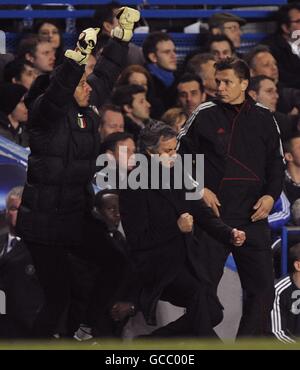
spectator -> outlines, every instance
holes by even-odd
[[[0,236],[0,290],[5,292],[6,298],[6,314],[0,314],[0,338],[5,339],[19,339],[30,338],[32,325],[43,302],[43,294],[36,275],[31,256],[22,240],[16,236],[16,230],[15,230],[18,211],[20,206],[23,189],[22,187],[14,187],[8,194],[6,198],[6,219],[9,232]]]
[[[290,275],[281,278],[275,285],[275,296],[272,313],[271,312],[272,322],[272,333],[278,340],[284,343],[295,343],[300,335],[300,326],[299,303],[300,275],[300,243],[299,243],[292,246],[289,250],[289,255]]]
[[[4,83],[0,85],[0,135],[1,135],[14,142],[19,145],[26,147],[28,146],[28,134],[26,129],[25,124],[28,118],[28,112],[26,107],[24,103],[24,96],[27,90],[24,86],[16,84],[8,83]]]
[[[300,3],[290,3],[282,6],[278,11],[276,16],[277,24],[277,32],[262,42],[269,46],[273,55],[277,62],[280,75],[280,80],[285,86],[300,89],[300,82],[299,71],[300,67],[299,50],[297,47],[293,49],[292,45],[296,42],[299,35],[293,38],[293,33],[300,30]]]
[[[293,88],[284,87],[279,80],[280,78],[276,60],[275,60],[268,47],[263,45],[258,45],[251,50],[246,56],[245,59],[248,64],[250,68],[251,76],[254,77],[261,75],[265,75],[268,77],[272,78],[277,86],[279,97],[277,108],[279,112],[295,115],[299,114],[300,110],[300,90]]]
[[[177,85],[177,91],[178,101],[179,105],[183,108],[187,115],[190,116],[195,109],[203,102],[204,102],[206,97],[205,95],[203,83],[200,77],[196,75],[186,73],[178,80]]]
[[[216,36],[211,36],[208,40],[206,46],[206,51],[212,54],[214,57],[216,61],[222,60],[227,58],[235,56],[235,51],[234,46],[230,39],[227,36],[223,35],[214,35]]]
[[[284,114],[280,112],[277,112],[277,105],[279,96],[277,92],[277,88],[274,81],[270,78],[263,75],[261,76],[252,77],[249,84],[248,93],[255,101],[269,109],[273,113],[280,130],[281,136],[283,140],[285,140],[294,135],[298,130],[299,116],[291,115]]]
[[[285,191],[292,208],[294,203],[300,196],[300,134],[298,133],[284,142],[284,153],[286,162],[285,181]]]
[[[186,121],[188,117],[187,113],[181,108],[174,107],[176,108],[171,108],[165,112],[161,118],[161,122],[162,121],[171,127],[175,132],[179,133],[180,130]]]
[[[212,53],[202,53],[201,54],[197,54],[192,57],[188,62],[186,67],[186,71],[197,75],[203,80],[204,91],[206,95],[206,101],[210,101],[216,97],[217,89],[215,78],[215,59]]]
[[[62,33],[58,24],[57,20],[47,19],[42,19],[44,20],[37,21],[34,26],[34,33],[38,34],[38,37],[42,40],[49,41],[52,46],[55,52],[55,64],[56,66],[62,63],[64,50],[63,39]]]
[[[121,86],[131,84],[140,85],[145,88],[147,95],[147,99],[151,105],[151,117],[155,118],[159,118],[164,111],[163,105],[158,98],[155,98],[153,90],[153,82],[151,76],[147,70],[143,66],[137,65],[130,65],[125,68],[121,73],[115,86]]]
[[[101,107],[101,108],[99,112],[100,116],[100,121],[98,131],[100,135],[101,141],[102,143],[106,138],[107,136],[115,132],[124,132],[124,119],[121,108],[119,106],[110,104],[106,104]]]
[[[52,72],[54,68],[55,64],[55,53],[51,44],[49,41],[45,41],[39,40],[38,36],[32,35],[34,36],[29,36],[25,38],[20,42],[18,50],[18,58],[24,58],[33,64],[39,74],[48,73]]]
[[[246,20],[235,15],[228,13],[216,13],[210,17],[208,21],[210,31],[212,35],[225,35],[230,39],[233,44],[235,48],[239,48],[241,45],[241,36],[242,32],[240,27],[246,25]]]
[[[139,85],[128,85],[118,87],[113,91],[112,100],[113,104],[120,106],[124,114],[125,118],[125,131],[133,135],[136,144],[137,143],[139,136],[140,131],[146,124],[150,117],[150,103],[147,101],[145,89]]]
[[[169,34],[162,32],[151,32],[146,38],[143,43],[143,51],[146,62],[146,67],[150,73],[153,80],[154,88],[154,94],[156,98],[160,99],[166,109],[174,105],[175,101],[175,93],[174,88],[175,76],[175,72],[177,69],[177,58],[175,45]]]
[[[33,64],[26,60],[19,59],[15,59],[7,64],[4,69],[4,81],[7,82],[19,84],[24,86],[28,91],[35,80],[37,76],[37,72]]]

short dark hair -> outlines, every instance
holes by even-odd
[[[34,68],[34,66],[30,61],[23,59],[15,59],[5,65],[3,75],[3,80],[6,82],[12,82],[13,78],[15,78],[19,82],[21,78],[21,74],[25,71],[25,66],[30,66],[28,67]]]
[[[221,71],[229,69],[232,69],[238,77],[242,80],[250,80],[250,71],[248,66],[246,62],[241,59],[235,58],[226,58],[215,63],[215,67],[216,71]]]
[[[100,191],[95,195],[94,200],[94,206],[99,209],[101,209],[103,205],[103,200],[104,196],[110,194],[119,196],[119,192],[117,190],[111,189],[105,189]]]
[[[262,45],[262,44],[254,47],[246,54],[244,59],[247,63],[250,69],[251,68],[255,68],[254,65],[254,60],[256,56],[260,53],[268,53],[272,54],[270,48],[266,45]]]
[[[297,133],[295,134],[291,137],[283,142],[283,149],[284,153],[291,153],[292,149],[292,143],[293,139],[300,138],[300,133]]]
[[[130,139],[134,140],[133,136],[129,133],[125,132],[115,132],[110,134],[106,137],[101,145],[101,150],[103,153],[107,151],[107,150],[114,151],[115,151],[116,148],[118,143],[125,140]]]
[[[177,85],[177,88],[180,83],[184,83],[194,81],[198,82],[200,91],[203,93],[204,91],[203,81],[202,81],[201,77],[195,74],[190,73],[186,73],[180,77],[177,82],[176,87]]]
[[[122,114],[122,110],[121,109],[118,105],[110,104],[103,104],[99,110],[100,124],[101,126],[103,123],[103,118],[105,114],[107,111],[111,111],[116,112]]]
[[[146,93],[146,91],[144,87],[140,85],[137,85],[133,84],[131,85],[125,85],[116,87],[113,92],[111,98],[112,103],[122,108],[123,110],[123,106],[126,105],[132,106],[133,99],[133,95],[140,93]]]
[[[151,61],[148,56],[151,53],[155,53],[157,44],[162,41],[173,41],[172,39],[167,33],[159,31],[154,31],[156,32],[151,32],[146,38],[143,43],[142,47],[145,60],[149,63],[151,63]]]
[[[257,75],[259,76],[251,77],[249,82],[248,91],[254,91],[257,93],[259,93],[261,82],[265,80],[269,80],[275,83],[273,79],[265,75]]]
[[[211,44],[215,42],[226,42],[228,43],[233,55],[235,52],[235,48],[233,43],[226,35],[222,34],[218,34],[218,35],[210,35],[204,47],[207,52],[210,52]]]
[[[165,140],[167,140],[177,136],[177,133],[168,125],[162,122],[158,121],[153,121],[148,124],[145,128],[141,130],[139,140],[139,147],[141,153],[147,153],[147,150],[154,152],[156,152],[159,146],[160,139],[162,138]]]
[[[289,12],[294,9],[300,11],[300,3],[292,3],[288,4],[281,6],[275,15],[275,19],[277,23],[278,28],[278,32],[280,33],[282,32],[281,27],[284,24],[288,26],[289,24],[290,26],[290,19]]]
[[[295,271],[294,264],[294,262],[299,261],[300,261],[300,243],[298,243],[289,248],[289,270],[291,271]]]
[[[114,10],[120,7],[120,3],[116,2],[117,1],[112,1],[112,2],[105,4],[97,5],[96,8],[94,15],[91,21],[92,21],[92,27],[98,27],[102,28],[104,22],[107,22],[112,23],[114,18]]]
[[[213,54],[207,52],[205,53],[200,53],[196,54],[187,62],[186,71],[190,73],[195,73],[200,74],[202,70],[202,65],[205,64],[209,61],[215,61]]]

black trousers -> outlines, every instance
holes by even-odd
[[[150,336],[157,337],[218,337],[213,329],[222,319],[223,315],[222,311],[222,307],[216,296],[212,292],[211,288],[202,283],[191,274],[187,268],[183,268],[176,277],[163,291],[160,300],[167,301],[177,306],[186,307],[186,313],[175,321],[152,332]]]
[[[274,280],[273,261],[271,247],[270,231],[268,226],[264,223],[254,223],[239,228],[246,232],[247,239],[244,245],[240,247],[235,247],[222,244],[205,234],[202,240],[206,248],[206,259],[208,261],[208,268],[210,276],[216,291],[223,274],[224,265],[230,252],[232,253],[237,267],[243,291],[243,312],[238,331],[238,337],[265,336],[270,333],[270,314],[272,309],[274,297]]]
[[[39,281],[44,293],[44,303],[34,322],[32,332],[33,337],[38,338],[50,338],[55,334],[60,320],[63,315],[69,307],[71,295],[71,268],[68,256],[69,252],[67,248],[52,246],[47,246],[29,242],[25,243],[31,254]]]

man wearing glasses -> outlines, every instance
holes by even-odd
[[[285,86],[300,89],[300,76],[299,72],[300,68],[300,3],[294,3],[285,5],[280,8],[277,14],[277,32],[265,41],[263,44],[267,44],[270,48],[273,55],[277,62],[281,81]]]

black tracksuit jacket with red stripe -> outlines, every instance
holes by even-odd
[[[250,216],[254,213],[253,206],[261,196],[268,194],[276,200],[281,193],[284,175],[284,168],[282,156],[280,150],[280,137],[273,116],[268,109],[257,105],[249,96],[242,104],[236,106],[215,101],[206,103],[197,108],[198,112],[193,120],[188,121],[179,136],[180,142],[180,149],[181,153],[204,153],[204,185],[217,195],[221,203],[221,216],[225,222],[236,226],[250,222]]]

